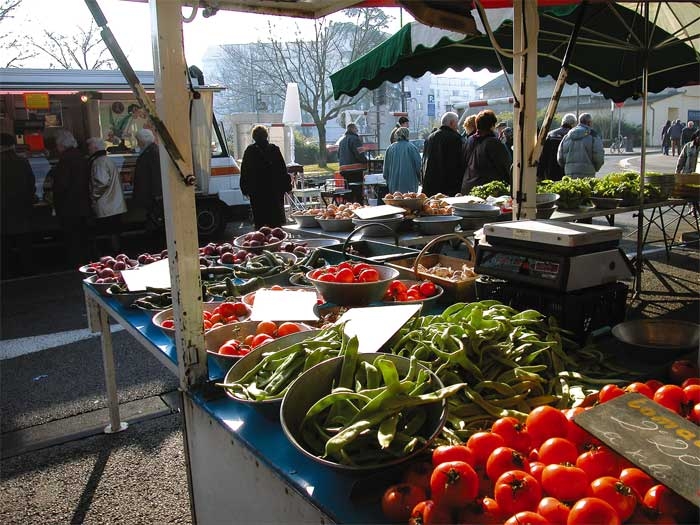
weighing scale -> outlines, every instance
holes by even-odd
[[[485,242],[478,243],[475,269],[476,273],[560,291],[574,291],[615,282],[619,279],[631,278],[633,271],[630,261],[619,247],[622,230],[616,227],[543,220],[529,220],[488,224],[484,226]]]

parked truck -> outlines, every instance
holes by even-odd
[[[64,128],[72,132],[82,147],[87,138],[95,136],[105,140],[109,156],[119,168],[122,185],[129,210],[123,219],[125,229],[141,229],[145,219],[142,211],[131,204],[134,168],[138,154],[135,134],[139,129],[150,126],[147,116],[134,97],[129,86],[119,71],[28,69],[0,69],[0,130],[16,135],[19,152],[29,159],[35,176],[37,199],[33,228],[36,232],[51,232],[58,228],[44,189],[46,175],[57,160],[53,145],[53,138],[59,129]],[[213,95],[220,87],[194,86],[200,94],[191,107],[193,165],[197,181],[196,187],[197,227],[201,236],[208,236],[220,232],[232,216],[248,216],[250,203],[240,190],[240,170],[228,147],[223,131],[212,112]],[[139,79],[149,93],[154,94],[153,72],[138,72]]]

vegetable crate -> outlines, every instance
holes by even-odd
[[[418,270],[418,265],[422,264],[425,268],[431,268],[438,264],[455,269],[461,269],[464,264],[473,270],[476,259],[474,248],[467,238],[455,233],[435,237],[427,243],[416,257],[397,259],[388,262],[387,266],[397,269],[400,273],[400,277],[409,279],[428,280],[440,285],[444,291],[443,298],[448,301],[472,301],[476,298],[475,287],[476,276],[458,281],[451,280]],[[436,253],[427,254],[428,250],[436,244],[450,241],[456,239],[465,243],[470,259],[465,259]]]
[[[629,288],[624,282],[617,282],[571,292],[559,292],[480,275],[476,281],[476,295],[478,300],[494,299],[520,310],[533,309],[547,316],[555,317],[560,327],[573,332],[579,342],[584,341],[590,332],[603,327],[615,325],[625,319],[627,297]]]
[[[359,240],[344,244],[325,247],[320,249],[322,257],[331,264],[336,264],[345,260],[353,260],[360,261],[372,264],[380,264],[386,261],[418,254],[419,250],[375,241]]]

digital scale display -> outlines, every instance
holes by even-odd
[[[557,262],[520,254],[489,252],[480,262],[480,267],[488,269],[499,270],[499,275],[504,274],[502,273],[524,276],[551,281],[556,280],[560,273],[561,269],[561,264]]]

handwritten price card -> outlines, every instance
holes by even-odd
[[[638,393],[629,393],[585,411],[575,416],[574,421],[597,438],[630,461],[635,465],[697,506],[700,505],[700,427],[685,419],[648,398]]]

